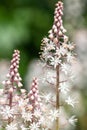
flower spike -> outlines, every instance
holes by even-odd
[[[36,110],[34,109],[39,109],[40,105],[39,104],[40,99],[38,93],[38,83],[37,78],[34,78],[32,84],[31,89],[28,95],[29,99],[29,104],[32,105],[32,111]]]
[[[8,91],[9,91],[10,88],[16,89],[18,87],[16,86],[21,87],[22,87],[22,85],[21,80],[22,80],[18,71],[20,58],[20,51],[18,50],[14,50],[13,58],[12,58],[10,67],[9,72],[7,75],[7,80],[6,80],[2,82],[5,86],[5,90]]]
[[[63,26],[62,16],[63,14],[63,3],[59,1],[56,5],[55,11],[54,14],[54,22],[52,28],[49,32],[49,36],[48,36],[50,39],[51,40],[56,44],[60,43],[59,42],[59,38],[65,36],[63,35],[66,31]]]

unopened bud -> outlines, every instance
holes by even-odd
[[[10,85],[11,83],[8,79],[6,82],[7,85]]]
[[[58,31],[56,27],[54,30],[54,33],[57,33]]]
[[[9,93],[13,93],[13,88],[10,88],[9,91]]]
[[[61,31],[59,31],[59,36],[62,36],[63,35]]]
[[[34,100],[34,96],[33,95],[29,98],[32,100]]]
[[[68,40],[68,38],[65,34],[64,36],[64,42],[67,42]]]
[[[49,38],[53,40],[53,34],[51,34],[50,33]]]
[[[57,24],[57,27],[61,26],[60,25],[59,21]]]
[[[54,38],[53,41],[56,45],[58,43],[58,39],[56,38]]]
[[[21,82],[18,82],[18,87],[22,87],[23,86]]]

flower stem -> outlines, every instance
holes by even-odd
[[[59,86],[59,65],[57,65],[56,68],[56,108],[58,111],[59,107],[59,88],[58,90]],[[56,122],[56,130],[59,130],[59,117],[57,117]]]
[[[13,88],[10,88],[9,91],[9,107],[12,108],[12,104],[13,96]]]
[[[9,105],[11,109],[12,106],[12,93],[10,93],[9,96]]]

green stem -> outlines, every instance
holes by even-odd
[[[59,65],[57,65],[56,68],[56,110],[60,109],[59,108],[59,88],[58,90],[59,86]],[[57,117],[56,122],[56,130],[59,130],[59,117]]]

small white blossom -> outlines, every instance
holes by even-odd
[[[46,94],[43,94],[42,97],[46,103],[49,102],[52,97],[52,94],[50,93]]]
[[[41,113],[40,109],[36,109],[35,108],[34,113],[33,115],[37,118],[39,118],[40,117],[42,113]]]
[[[27,100],[25,100],[21,98],[22,99],[18,100],[18,105],[20,110],[24,111],[25,107],[27,104]]]
[[[44,42],[42,43],[48,43],[49,39],[46,37],[44,37],[42,41]]]
[[[68,121],[71,125],[75,126],[75,124],[77,121],[77,119],[75,115],[71,116],[68,120]]]
[[[39,123],[36,123],[34,122],[29,126],[30,130],[39,130],[39,126],[40,128]]]
[[[59,118],[59,111],[55,109],[54,110],[50,110],[49,117],[49,118],[53,123],[54,119],[55,121],[58,116]]]
[[[74,58],[70,52],[68,52],[67,55],[67,62],[71,62]]]
[[[45,111],[44,116],[41,116],[38,123],[42,126],[48,126],[45,128],[49,128],[48,127],[51,125],[50,120],[48,113],[47,114]],[[52,118],[52,117],[51,116],[51,118]],[[48,130],[49,129],[47,129],[47,130]]]
[[[6,126],[6,130],[18,130],[17,125],[17,124],[12,123]]]
[[[41,116],[39,120],[39,124],[47,125],[45,123],[46,121],[45,116]]]
[[[1,108],[2,112],[1,110],[1,116],[2,114],[3,118],[7,119],[11,117],[13,117],[14,113],[14,109],[13,109],[8,106],[4,107]]]
[[[42,57],[45,58],[46,62],[47,61],[49,54],[49,53],[46,47],[44,47],[44,49],[42,53]]]
[[[61,83],[59,89],[63,94],[67,94],[68,91],[69,93],[69,89],[68,84],[64,83]]]
[[[71,70],[71,69],[70,65],[69,65],[65,63],[61,64],[61,69],[65,74],[66,76]]]
[[[51,57],[51,61],[50,59],[51,63],[50,64],[54,66],[55,69],[56,67],[56,66],[60,64],[61,62],[60,58],[55,56],[56,57]]]
[[[70,50],[73,50],[75,46],[75,44],[69,42],[68,47]]]
[[[31,123],[32,119],[32,113],[30,112],[23,111],[22,114],[22,118],[26,121],[30,121]]]
[[[76,98],[71,98],[70,96],[64,101],[69,105],[71,105],[74,109],[74,107],[77,102],[75,99]]]
[[[61,47],[56,49],[56,54],[60,56],[63,55],[64,56],[67,52],[67,50],[63,47],[59,46]]]
[[[48,51],[55,50],[55,45],[51,40],[50,43],[47,44],[46,47]]]

